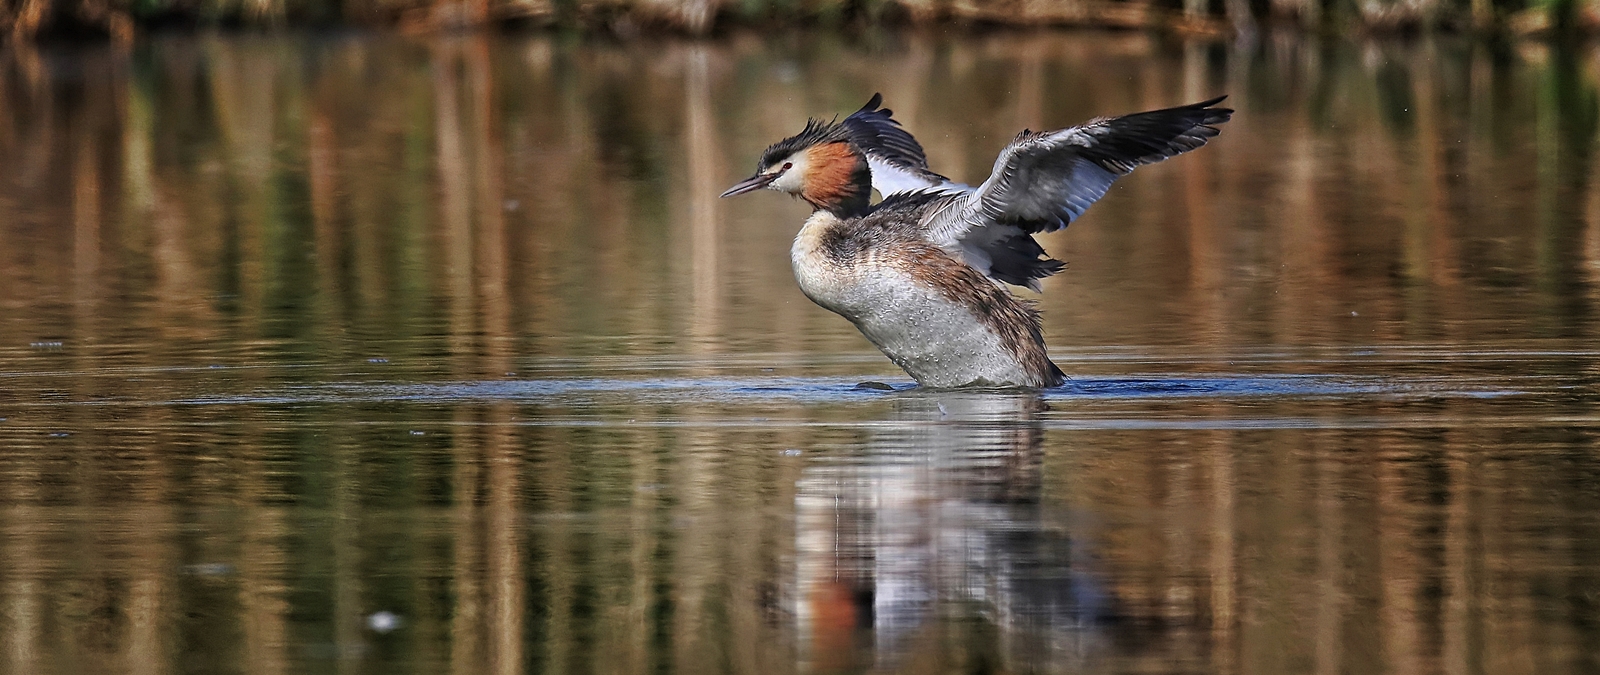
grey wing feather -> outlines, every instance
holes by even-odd
[[[1115,179],[1128,171],[1117,172],[1085,156],[1081,142],[1085,141],[1083,127],[1053,132],[1020,136],[1002,152],[989,179],[976,190],[971,199],[974,215],[981,215],[979,222],[1014,224],[1029,232],[1049,232],[1062,228],[1082,215],[1088,208],[1105,194]]]
[[[1002,244],[1014,251],[1026,248],[1011,239],[1065,228],[1105,194],[1115,179],[1142,165],[1153,163],[1200,147],[1220,132],[1215,126],[1230,120],[1232,109],[1214,107],[1223,97],[1189,105],[1110,118],[1097,119],[1081,126],[1043,133],[1023,132],[998,156],[991,176],[974,191],[931,216],[927,222],[930,238],[949,250],[961,251],[968,260],[987,263],[1003,258],[993,249]],[[1017,262],[1008,269],[984,269],[992,278],[1037,288],[1036,280],[1060,270],[1060,262],[1046,259]],[[1007,237],[984,230],[1000,227]]]
[[[866,155],[872,175],[873,186],[885,197],[892,194],[942,186],[951,183],[947,178],[929,170],[923,147],[892,116],[892,110],[879,108],[882,102],[882,94],[874,94],[869,102],[842,122],[850,141]]]

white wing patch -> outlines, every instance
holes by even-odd
[[[884,198],[894,194],[935,187],[938,183],[917,175],[901,167],[867,153],[867,158],[873,186]]]

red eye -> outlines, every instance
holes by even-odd
[[[785,162],[780,170],[786,171],[792,168],[793,164],[789,162]]]

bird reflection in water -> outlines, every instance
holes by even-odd
[[[861,454],[826,454],[809,462],[798,483],[795,603],[801,658],[811,672],[908,667],[923,659],[946,664],[956,661],[1065,666],[1084,663],[1108,637],[1100,629],[1115,611],[1101,570],[1094,569],[1085,540],[1073,536],[1059,519],[1047,518],[1042,498],[1043,432],[1038,416],[1047,406],[1035,393],[912,391],[903,394],[893,424],[872,429]]]

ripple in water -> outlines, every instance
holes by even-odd
[[[862,387],[859,379],[832,377],[714,377],[633,379],[593,378],[425,383],[336,383],[286,388],[236,396],[203,397],[172,402],[184,405],[492,401],[553,401],[607,398],[688,403],[782,400],[809,402],[868,400],[928,392],[909,381],[890,381],[887,388]],[[1292,375],[1154,375],[1131,377],[1076,377],[1061,386],[1041,393],[1046,401],[1221,398],[1492,398],[1526,393],[1515,387],[1485,387],[1482,382],[1465,378]]]

